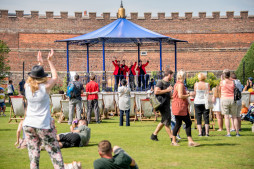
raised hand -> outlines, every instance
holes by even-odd
[[[49,52],[47,60],[50,61],[52,60],[54,52],[52,48],[51,47],[51,51]]]
[[[37,58],[38,63],[39,61],[39,65],[43,65],[43,60],[41,55],[41,51],[38,51]]]

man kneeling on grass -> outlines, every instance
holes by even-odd
[[[77,147],[81,147],[87,145],[88,145],[90,138],[91,129],[87,127],[87,121],[85,120],[79,120],[77,127],[78,128],[73,129],[70,133],[65,133],[57,135],[57,139],[59,143],[60,147],[60,148]]]
[[[94,161],[94,169],[138,169],[138,167],[134,160],[134,159],[131,158],[124,150],[117,146],[114,146],[113,151],[112,149],[111,144],[108,140],[102,140],[98,145],[98,151],[101,158]],[[112,154],[112,150],[114,153],[116,155],[112,156]]]

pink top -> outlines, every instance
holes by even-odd
[[[224,80],[220,82],[221,92],[221,98],[222,98],[234,99],[234,84],[232,80]]]
[[[179,98],[177,89],[175,88],[180,84],[182,84],[183,88],[183,95],[186,95],[187,94],[184,86],[182,82],[177,81],[174,87],[173,97],[172,106],[172,111],[173,115],[182,116],[186,116],[188,112],[188,101],[187,99],[183,99]]]

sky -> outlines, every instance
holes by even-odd
[[[198,16],[198,12],[207,12],[207,16],[212,16],[212,12],[217,11],[221,11],[221,16],[226,15],[226,11],[234,11],[236,15],[240,15],[240,11],[249,11],[249,15],[254,15],[254,0],[123,0],[123,4],[126,11],[126,15],[129,16],[131,12],[137,12],[140,17],[144,16],[144,12],[152,12],[152,16],[157,16],[157,12],[165,12],[167,16],[171,16],[171,12],[179,12],[179,16],[184,16],[186,12],[193,12],[193,16]],[[30,14],[30,11],[39,11],[40,14],[45,15],[45,11],[54,11],[54,15],[59,15],[61,11],[68,11],[69,16],[73,16],[75,12],[96,12],[98,17],[104,12],[110,12],[112,16],[116,16],[121,0],[0,0],[0,9],[5,9],[9,10],[9,13],[15,13],[15,10],[24,10],[24,14]]]

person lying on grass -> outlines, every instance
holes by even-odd
[[[98,152],[101,157],[101,158],[94,161],[93,166],[94,164],[94,169],[138,169],[138,167],[134,159],[133,159],[121,148],[117,146],[114,146],[112,150],[112,148],[111,143],[107,140],[102,140],[98,145]],[[113,151],[115,155],[113,157],[112,153]]]
[[[85,120],[79,120],[78,123],[77,128],[75,128],[71,126],[71,132],[67,133],[64,133],[57,135],[57,139],[59,143],[60,147],[60,148],[77,147],[82,147],[88,145],[90,138],[91,130],[87,125],[87,121]]]

